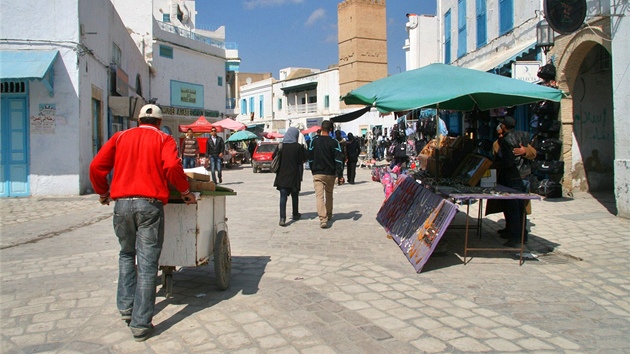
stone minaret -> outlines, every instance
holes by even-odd
[[[386,24],[386,0],[346,0],[338,4],[338,30],[339,52],[339,76],[340,92],[342,96],[352,90],[365,84],[387,76],[387,47]]]

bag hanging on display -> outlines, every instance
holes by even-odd
[[[280,167],[281,161],[281,156],[282,144],[281,142],[278,146],[278,150],[275,157],[273,159],[270,166],[270,171],[274,173],[277,173]]]
[[[559,159],[562,146],[562,141],[558,139],[552,138],[545,138],[540,144],[539,150],[545,154],[547,160],[555,160]]]
[[[539,120],[538,127],[538,132],[543,133],[554,133],[559,132],[561,127],[561,123],[557,120],[547,119],[542,119],[544,120]]]
[[[535,169],[539,171],[540,172],[548,174],[560,174],[564,173],[564,161],[536,161],[535,164]]]
[[[555,80],[556,74],[556,68],[553,64],[549,63],[539,68],[537,75],[540,78],[544,80]]]
[[[548,198],[562,198],[562,188],[561,184],[552,180],[548,179],[543,179],[540,183],[538,187],[538,194],[544,196]]]
[[[395,146],[394,154],[394,157],[399,158],[403,158],[407,156],[407,144],[405,143],[401,143]]]

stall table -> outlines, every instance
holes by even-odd
[[[501,185],[497,185],[488,193],[473,191],[467,192],[456,187],[436,186],[437,192],[447,198],[467,205],[466,210],[465,238],[464,253],[464,264],[467,264],[467,255],[468,251],[520,251],[519,266],[523,264],[523,258],[526,212],[523,213],[523,227],[521,231],[521,241],[520,248],[478,248],[468,247],[469,229],[470,229],[469,220],[470,202],[474,200],[479,200],[479,208],[477,218],[476,230],[479,237],[481,234],[481,222],[483,206],[483,201],[492,199],[497,200],[511,200],[515,199],[522,200],[541,200],[540,196],[535,194],[525,193]]]

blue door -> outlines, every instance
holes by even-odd
[[[28,196],[30,193],[28,175],[29,177],[28,164],[28,137],[27,100],[26,96],[17,96],[3,95],[0,102],[1,112],[0,116],[1,120],[0,129],[0,197]]]

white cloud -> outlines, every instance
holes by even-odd
[[[305,24],[306,26],[310,26],[314,24],[319,20],[325,17],[325,11],[323,8],[319,8],[312,12]]]
[[[306,0],[249,0],[244,2],[245,9],[253,9],[259,7],[266,7],[279,6],[287,4],[301,4]]]

